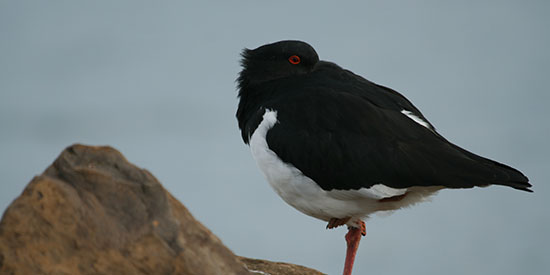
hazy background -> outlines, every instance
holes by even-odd
[[[0,1],[0,210],[4,210],[34,176],[41,173],[65,147],[73,143],[114,146],[133,163],[150,171],[236,254],[304,265],[332,274],[341,273],[345,252],[344,229],[325,231],[325,223],[303,215],[284,203],[270,188],[257,168],[247,147],[242,143],[234,115],[237,103],[234,79],[239,71],[239,53],[243,47],[252,48],[282,39],[301,39],[314,46],[322,59],[333,61],[373,81],[393,88],[408,96],[447,139],[472,151],[516,167],[530,177],[536,193],[530,194],[501,186],[484,189],[443,191],[431,202],[398,212],[388,217],[374,217],[367,222],[368,236],[361,242],[354,274],[547,274],[550,269],[549,157],[550,123],[550,93],[548,86],[550,75],[550,1],[380,1],[325,4],[314,1],[220,1],[216,4],[164,1]]]

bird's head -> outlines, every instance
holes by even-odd
[[[239,89],[251,85],[256,85],[268,81],[296,75],[308,73],[312,70],[319,60],[319,58],[315,50],[307,42],[287,40],[261,46],[253,50],[247,49],[243,49],[241,64],[243,68],[238,78]]]

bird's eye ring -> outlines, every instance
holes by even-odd
[[[295,65],[300,63],[301,61],[300,57],[296,55],[293,55],[289,57],[288,60],[290,63]]]

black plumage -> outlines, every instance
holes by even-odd
[[[238,78],[240,100],[237,113],[237,117],[243,140],[246,144],[261,121],[266,110],[276,110],[278,122],[269,131],[266,138],[269,148],[283,161],[295,167],[325,190],[345,190],[367,188],[380,183],[393,188],[405,188],[417,186],[442,186],[448,188],[468,188],[493,184],[508,186],[530,192],[528,180],[521,172],[511,167],[466,151],[443,138],[413,104],[398,92],[371,82],[330,62],[320,61],[314,49],[306,43],[298,41],[281,41],[251,50],[244,50],[242,62],[243,69]],[[402,112],[409,112],[426,123],[424,127]],[[297,64],[289,63],[290,56],[298,56],[301,61]]]

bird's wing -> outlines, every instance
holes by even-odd
[[[448,142],[429,127],[424,127],[397,109],[380,107],[368,100],[368,97],[352,93],[341,92],[340,87],[333,87],[326,83],[322,85],[308,85],[298,92],[287,86],[278,98],[267,104],[277,111],[277,122],[267,134],[268,146],[285,162],[291,164],[326,190],[342,190],[366,188],[379,184],[398,189],[416,186],[442,186],[450,188],[465,188],[495,184],[501,184],[528,191],[527,178],[518,171],[502,164],[472,154]]]
[[[372,82],[348,70],[343,69],[334,63],[324,61],[320,61],[316,68],[315,76],[316,80],[319,84],[334,88],[336,86],[338,91],[353,94],[367,101],[380,108],[392,110],[401,112],[407,115],[411,119],[425,127],[435,132],[435,128],[413,104],[406,98],[398,92],[390,88]]]

